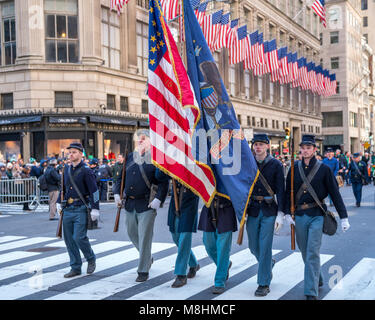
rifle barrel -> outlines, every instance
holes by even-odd
[[[128,155],[128,149],[126,149],[123,162],[122,174],[120,190],[120,196],[121,202],[123,199],[123,193],[125,185],[126,169],[126,163]],[[117,211],[114,228],[113,232],[118,232],[119,228],[120,217],[121,211],[121,207],[117,209]]]

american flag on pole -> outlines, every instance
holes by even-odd
[[[279,68],[278,57],[278,53],[277,49],[276,40],[274,39],[268,42],[268,50],[266,54],[266,58],[267,72],[270,73],[275,71]]]
[[[198,9],[200,4],[200,0],[191,0],[191,5],[193,9],[193,10],[197,10]]]
[[[259,58],[257,63],[253,71],[255,76],[261,76],[267,73],[266,56],[268,52],[268,41],[263,42],[263,38],[263,34],[259,34],[258,37],[258,41],[260,41],[261,39],[262,42],[259,42],[258,55]]]
[[[325,4],[325,0],[317,0],[313,3],[312,8],[320,18],[320,19],[322,22],[324,27],[326,27],[326,13]]]
[[[271,73],[271,81],[276,82],[274,81],[279,81],[281,84],[283,78],[287,77],[289,70],[288,71],[287,51],[287,47],[283,47],[279,49],[278,50],[278,60],[279,68],[275,70]]]
[[[217,41],[216,41],[214,46],[213,49],[215,51],[225,47],[229,32],[231,31],[229,23],[230,21],[230,13],[225,13],[227,14],[223,14],[221,18],[221,25],[219,33],[217,37]]]
[[[244,65],[245,69],[252,70],[254,69],[258,60],[258,52],[259,48],[258,39],[258,31],[256,31],[248,35],[248,39],[246,44],[247,46],[247,52],[245,61]]]
[[[180,0],[160,0],[161,5],[164,15],[164,16],[167,20],[171,20],[177,17],[180,13]]]
[[[229,48],[230,50],[230,59],[229,63],[232,64],[236,64],[244,60],[245,56],[245,50],[247,31],[247,25],[243,25],[237,29],[237,31],[234,36],[231,47]]]
[[[228,33],[227,40],[225,47],[226,48],[231,48],[232,44],[233,41],[236,36],[237,29],[238,27],[239,19],[233,19],[235,20],[231,20],[230,25],[230,29]]]
[[[336,76],[337,75],[333,74],[331,75],[330,76],[330,86],[329,95],[334,95],[336,94],[337,86]]]
[[[116,9],[118,14],[119,15],[120,15],[122,10],[123,6],[129,2],[129,0],[111,0],[110,5],[111,10]]]
[[[285,84],[291,82],[293,69],[292,57],[292,53],[288,52],[287,53],[285,59],[287,63],[286,67],[287,69],[288,70],[286,75],[284,76],[280,76],[280,78],[279,80],[280,84]],[[282,66],[282,70],[284,67],[286,66]]]
[[[202,27],[203,34],[211,51],[217,39],[217,36],[220,30],[221,22],[221,21],[223,10],[220,10],[210,15],[206,15],[203,20]]]
[[[206,165],[196,162],[192,152],[192,140],[193,132],[200,118],[200,111],[193,88],[181,58],[176,44],[164,17],[158,0],[151,0],[149,14],[149,60],[148,81],[149,115],[152,161],[155,166],[190,189],[202,198],[206,204],[212,200],[216,186],[215,179],[211,169]]]
[[[195,14],[197,18],[199,24],[202,26],[203,20],[205,16],[206,8],[207,10],[208,1],[205,1],[199,5],[198,9],[195,10]]]

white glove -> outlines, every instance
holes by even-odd
[[[155,210],[160,208],[161,202],[159,199],[155,198],[148,206],[150,208],[155,209]]]
[[[121,204],[121,199],[119,194],[115,194],[114,197],[115,203],[118,208]]]
[[[275,223],[275,227],[274,232],[277,233],[282,226],[284,221],[284,213],[279,211],[277,215]]]
[[[343,218],[345,219],[341,219],[341,223],[342,229],[343,232],[347,231],[350,227],[350,225],[348,221],[348,218]]]
[[[287,225],[294,225],[295,227],[295,222],[291,216],[292,215],[286,214],[285,217],[285,222],[289,224]]]
[[[61,215],[62,209],[62,207],[60,203],[56,203],[56,206],[57,212],[60,216]]]
[[[91,212],[91,218],[94,222],[95,221],[99,218],[100,213],[99,215],[99,210],[95,209],[94,208]]]

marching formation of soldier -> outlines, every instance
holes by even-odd
[[[272,269],[277,262],[272,257],[273,235],[282,227],[294,227],[298,247],[301,252],[305,267],[304,276],[304,294],[308,300],[317,299],[319,287],[324,284],[320,269],[320,250],[322,239],[324,215],[327,208],[323,200],[329,196],[340,217],[342,230],[346,231],[350,227],[347,212],[341,196],[335,176],[329,166],[316,159],[315,155],[317,150],[314,135],[304,135],[300,144],[301,160],[295,162],[293,186],[291,180],[291,168],[285,178],[283,164],[269,154],[270,140],[266,134],[255,134],[252,143],[253,152],[259,169],[259,176],[256,182],[248,205],[246,227],[249,251],[256,257],[258,264],[257,280],[258,286],[254,294],[258,297],[266,296],[271,290]],[[199,216],[198,211],[199,197],[176,180],[172,180],[173,190],[168,212],[168,225],[171,236],[178,249],[175,265],[173,288],[178,288],[187,284],[187,279],[193,279],[201,267],[192,249],[192,234],[199,230],[203,231],[203,242],[208,255],[216,265],[212,294],[220,294],[224,292],[232,263],[230,259],[233,233],[237,231],[237,218],[230,199],[226,195],[217,194],[209,207],[203,206]],[[125,209],[127,234],[139,253],[138,273],[137,282],[147,282],[153,261],[151,252],[154,224],[158,209],[163,205],[169,191],[170,177],[155,167],[151,162],[149,133],[146,129],[136,133],[135,151],[120,159],[115,175],[114,191],[116,207]],[[63,169],[63,189],[57,201],[58,213],[63,213],[62,217],[64,239],[69,253],[71,270],[65,277],[72,277],[81,274],[82,262],[79,251],[80,249],[88,262],[87,274],[93,273],[95,269],[95,255],[90,245],[87,235],[87,219],[97,220],[99,216],[99,185],[93,171],[82,161],[83,146],[74,142],[68,147],[71,164]],[[362,166],[354,154],[354,161],[349,168],[352,184],[356,184],[361,175]],[[91,216],[86,215],[86,206],[91,207]],[[360,188],[356,186],[358,194],[357,203],[360,203]]]

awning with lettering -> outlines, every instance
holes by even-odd
[[[0,118],[0,125],[18,124],[23,123],[28,123],[39,122],[42,120],[42,116],[30,116],[26,117],[8,118]]]
[[[96,116],[90,116],[89,118],[90,122],[97,123],[103,123],[117,125],[138,126],[137,125],[137,121],[135,120],[120,119],[116,118],[111,118]]]
[[[54,123],[69,124],[78,123],[82,124],[86,124],[87,122],[87,121],[86,117],[49,117],[49,123]]]

